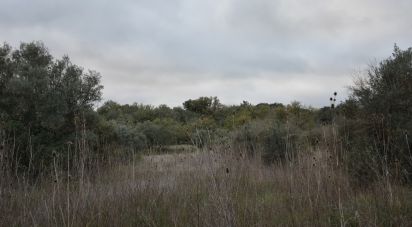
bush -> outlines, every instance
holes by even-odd
[[[412,164],[411,145],[409,136],[412,129],[412,48],[402,51],[395,45],[394,52],[392,56],[375,66],[371,66],[366,77],[359,80],[352,88],[352,98],[357,104],[359,108],[359,117],[366,124],[362,124],[363,128],[367,133],[360,135],[356,135],[367,139],[367,146],[359,149],[362,152],[366,152],[376,158],[381,172],[389,172],[394,175],[400,172],[403,180],[411,183],[412,177]]]

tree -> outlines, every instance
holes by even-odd
[[[366,123],[366,131],[368,132],[369,144],[373,144],[374,155],[382,164],[380,165],[381,171],[388,171],[392,168],[398,168],[400,163],[401,169],[396,170],[403,172],[406,180],[412,180],[412,166],[411,143],[408,136],[412,131],[412,47],[406,50],[402,50],[395,44],[393,55],[375,66],[371,66],[366,77],[358,80],[356,84],[352,88],[352,98],[358,105],[361,117]]]
[[[36,160],[40,162],[52,153],[46,151],[63,148],[68,140],[74,142],[75,134],[81,126],[85,132],[87,119],[93,117],[92,110],[93,104],[101,98],[100,76],[97,72],[91,71],[84,73],[82,68],[71,63],[67,56],[55,61],[42,42],[33,42],[31,43],[22,43],[19,49],[13,50],[8,44],[4,44],[0,49],[0,130],[4,130],[6,135],[13,134],[17,136],[0,138],[6,145],[13,142],[19,144],[19,152],[15,151],[11,152],[19,162],[18,166],[30,167]]]
[[[183,105],[185,109],[202,115],[206,115],[211,114],[217,110],[218,109],[222,107],[218,98],[216,97],[201,97],[199,98],[194,100],[190,99],[184,102]]]
[[[353,97],[359,104],[367,114],[382,114],[391,126],[395,128],[402,128],[411,123],[412,105],[412,48],[402,51],[399,47],[395,45],[393,55],[376,66],[372,66],[369,70],[366,78],[358,80],[356,85],[352,87]]]

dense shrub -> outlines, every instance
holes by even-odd
[[[405,181],[412,181],[412,165],[411,144],[408,137],[412,129],[412,48],[402,51],[395,45],[393,56],[375,66],[371,66],[366,77],[359,80],[352,88],[353,93],[352,98],[357,104],[359,109],[359,117],[362,122],[363,130],[368,132],[357,136],[367,139],[367,147],[360,147],[356,146],[358,150],[362,148],[361,152],[368,152],[368,156],[374,157],[379,165],[379,171],[394,174],[400,173]]]

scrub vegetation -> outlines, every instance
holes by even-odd
[[[412,49],[402,50],[395,45],[392,56],[375,65],[371,65],[365,75],[356,80],[351,88],[351,95],[344,101],[338,103],[339,95],[332,90],[330,97],[324,97],[330,104],[322,108],[312,108],[297,102],[252,104],[246,101],[238,105],[223,105],[216,96],[186,100],[181,107],[155,106],[136,103],[123,105],[110,100],[96,107],[102,97],[103,87],[100,83],[100,74],[73,64],[67,56],[56,60],[41,42],[23,43],[16,50],[4,43],[0,48],[0,226],[282,226],[412,226],[412,148],[410,136],[412,132]]]

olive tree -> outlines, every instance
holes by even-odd
[[[0,47],[0,129],[3,133],[0,139],[9,151],[9,160],[15,160],[15,168],[24,167],[33,168],[36,161],[43,164],[51,154],[51,150],[62,150],[68,142],[75,143],[76,137],[82,127],[83,136],[88,133],[92,133],[87,121],[94,117],[93,104],[101,98],[101,92],[100,77],[99,73],[92,71],[85,72],[81,67],[71,63],[70,59],[66,56],[61,59],[55,60],[41,41],[40,42],[22,43],[17,50],[6,44]]]

